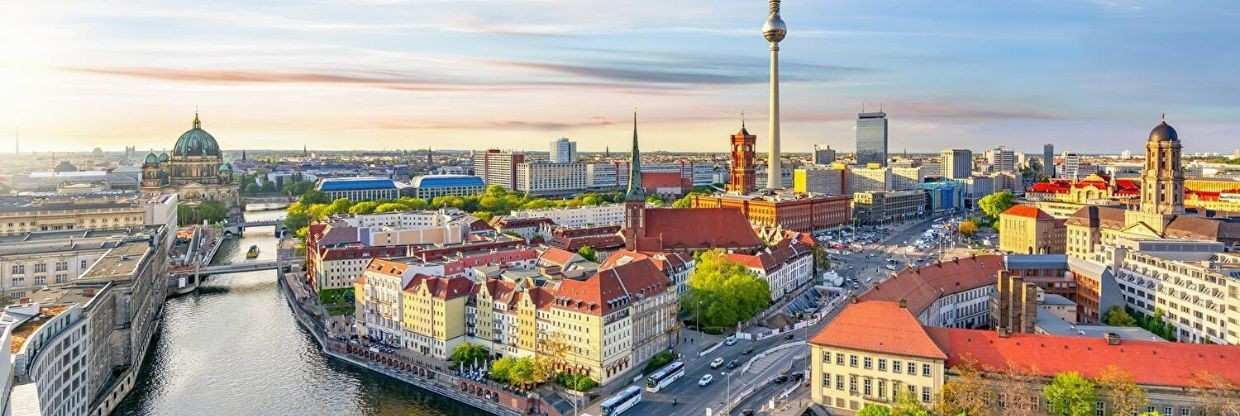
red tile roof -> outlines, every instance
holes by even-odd
[[[424,285],[433,297],[441,299],[453,299],[469,295],[473,290],[473,283],[469,278],[461,276],[451,278],[438,276],[430,276],[419,274],[414,276],[404,288],[405,292],[415,293]]]
[[[1196,376],[1203,371],[1222,377],[1236,384],[1240,383],[1240,347],[1230,346],[1124,340],[1118,345],[1108,345],[1106,339],[1026,334],[1015,334],[1005,338],[993,331],[940,328],[925,328],[929,335],[942,350],[947,352],[947,366],[955,366],[969,360],[982,367],[994,370],[1006,370],[1012,362],[1021,370],[1048,378],[1065,371],[1076,371],[1089,378],[1097,377],[1109,366],[1116,366],[1130,374],[1138,384],[1177,387],[1192,387]]]
[[[1053,220],[1053,217],[1037,208],[1036,206],[1031,205],[1017,204],[1019,205],[1014,205],[1002,213],[1001,215],[1006,215],[1017,216],[1042,220]]]
[[[751,225],[740,210],[735,208],[647,208],[644,212],[645,226],[643,227],[644,235],[639,236],[638,246],[640,250],[656,251],[713,248],[729,248],[756,249],[764,245],[754,232]]]
[[[683,188],[684,183],[681,172],[641,172],[642,185],[648,192],[653,191],[659,188]]]
[[[896,302],[876,301],[864,301],[858,303],[847,305],[836,318],[810,340],[812,344],[831,347],[926,358],[947,359],[947,355],[933,341],[911,313]]]
[[[647,296],[653,296],[663,292],[672,284],[670,280],[646,255],[627,251],[622,251],[614,254],[605,261],[598,272],[584,280],[566,279],[561,280],[556,295],[555,307],[599,315],[604,315]]]
[[[543,251],[539,257],[539,261],[550,264],[563,267],[573,260],[578,255],[574,252],[572,252],[558,248],[552,247]]]
[[[902,300],[907,301],[908,309],[915,314],[919,314],[936,300],[944,296],[994,284],[997,280],[997,272],[1004,267],[1004,257],[1000,255],[984,255],[954,260],[949,260],[913,269],[906,269],[872,288],[860,296],[860,300],[898,302]]]

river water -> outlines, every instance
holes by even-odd
[[[139,384],[117,410],[116,415],[352,415],[450,416],[479,414],[476,410],[407,385],[330,359],[321,354],[311,336],[298,326],[276,286],[275,270],[212,276],[197,293],[169,299],[164,307],[163,322],[140,376]],[[258,245],[261,259],[275,258],[276,244],[272,227],[248,228],[244,239],[228,241],[217,256],[216,262],[243,262],[249,246]],[[280,212],[251,212],[246,214],[250,219],[275,219]]]

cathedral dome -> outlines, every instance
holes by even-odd
[[[149,165],[154,165],[160,163],[159,156],[152,152],[146,156],[144,160],[144,164]]]
[[[217,171],[222,174],[223,174],[232,172],[232,168],[231,164],[227,163],[223,163],[225,164],[221,164]]]
[[[173,156],[179,157],[196,156],[220,156],[220,152],[218,144],[214,137],[201,128],[201,124],[196,114],[192,128],[181,135],[177,141],[173,149]]]
[[[1163,121],[1152,130],[1149,136],[1148,142],[1156,142],[1169,141],[1174,142],[1178,141],[1178,136],[1177,132],[1174,128]]]
[[[167,162],[170,158],[169,159],[169,154],[166,152],[159,154],[158,161],[160,163]]]

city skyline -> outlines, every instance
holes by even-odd
[[[208,8],[191,2],[136,3],[128,6],[30,5],[4,18],[5,46],[14,60],[0,67],[7,99],[0,101],[0,148],[9,151],[19,128],[23,150],[49,151],[162,147],[188,126],[196,106],[223,149],[346,149],[503,148],[538,150],[559,136],[580,142],[583,153],[626,147],[628,109],[641,107],[646,147],[652,151],[725,151],[744,111],[752,123],[766,123],[767,44],[759,34],[767,2],[724,1],[709,6],[543,1],[340,1],[315,4]],[[785,3],[782,17],[795,29],[782,45],[783,151],[802,154],[818,143],[849,153],[854,149],[853,121],[863,104],[890,113],[890,151],[936,152],[945,148],[983,149],[1001,144],[1032,154],[1049,142],[1059,150],[1086,153],[1136,150],[1161,112],[1183,133],[1185,152],[1232,152],[1237,141],[1240,87],[1228,72],[1238,62],[1223,43],[1240,8],[1226,3],[1185,10],[1133,0],[1010,5],[905,3],[863,5],[858,2]],[[759,130],[758,147],[765,149],[768,137]]]

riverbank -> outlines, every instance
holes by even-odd
[[[382,353],[364,347],[360,344],[329,338],[321,318],[321,308],[313,308],[317,299],[313,296],[298,273],[287,273],[278,278],[278,286],[299,325],[310,333],[324,355],[356,367],[360,367],[497,416],[518,416],[528,414],[558,416],[562,414],[534,394],[523,396],[488,382],[462,378],[398,356]]]

